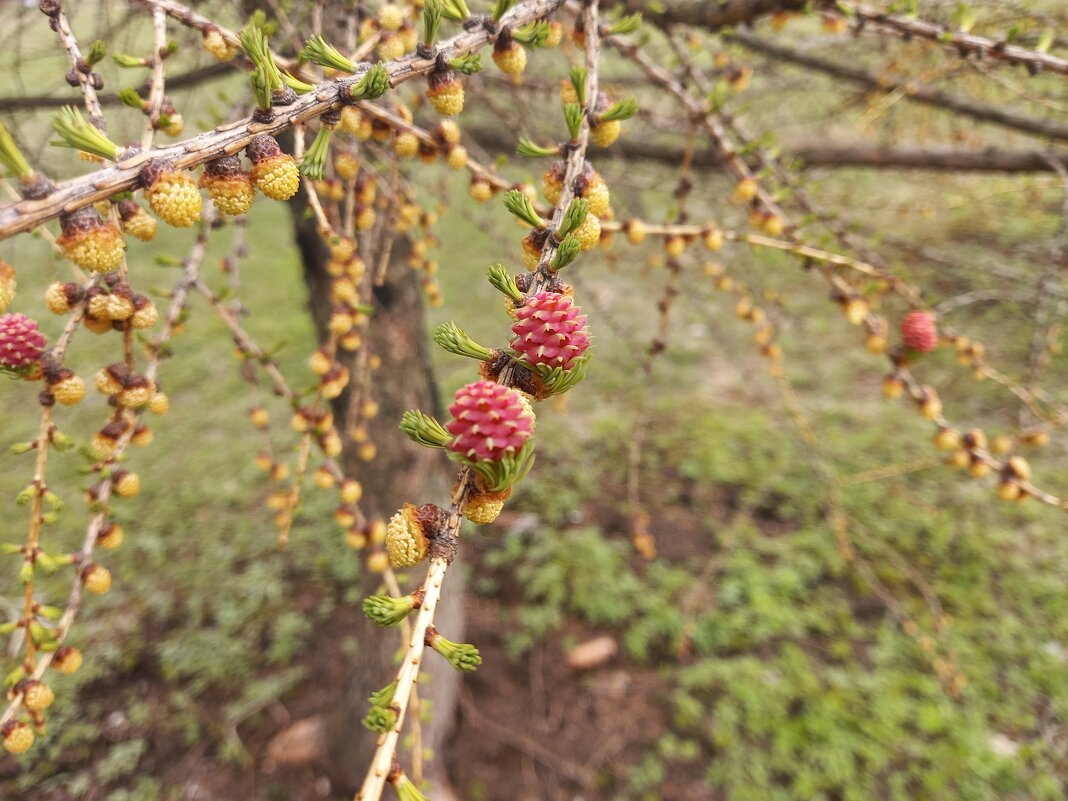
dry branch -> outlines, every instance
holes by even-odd
[[[106,133],[106,124],[103,116],[93,80],[91,69],[82,69],[86,64],[85,60],[70,26],[69,21],[60,4],[51,20],[54,30],[58,33],[72,65],[71,73],[75,76],[84,99],[90,122]]]
[[[793,157],[811,167],[857,167],[910,169],[959,172],[1053,172],[1052,163],[1068,164],[1068,151],[1045,152],[1005,150],[994,148],[977,151],[964,151],[941,148],[887,148],[868,146],[807,145],[785,151],[785,158]]]
[[[154,44],[151,63],[151,70],[150,89],[148,94],[145,123],[141,139],[141,147],[144,151],[150,148],[153,141],[155,128],[159,120],[164,99],[165,82],[164,65],[164,58],[167,44],[166,37],[166,17],[162,10],[154,9],[152,16],[154,32]]]

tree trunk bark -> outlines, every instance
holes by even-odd
[[[403,503],[447,502],[451,467],[438,451],[415,446],[397,427],[405,409],[437,410],[437,399],[428,357],[421,294],[417,274],[405,264],[406,248],[396,242],[384,283],[374,289],[374,316],[364,339],[382,364],[373,374],[373,396],[381,408],[373,432],[378,454],[372,463],[361,462],[348,441],[342,459],[347,473],[359,479],[365,489],[361,506],[369,517],[389,518]],[[375,748],[376,736],[360,724],[368,709],[368,696],[391,682],[397,668],[392,659],[399,645],[396,630],[382,630],[361,616],[357,630],[345,632],[358,638],[360,648],[350,670],[348,686],[338,688],[338,704],[326,714],[331,779],[338,788],[353,789],[361,782]],[[429,655],[423,668],[432,678],[418,687],[422,701],[428,701],[433,714],[422,729],[423,748],[432,750],[436,759],[426,765],[426,774],[438,784],[444,780],[444,769],[437,761],[444,752],[444,738],[453,725],[458,700],[459,675],[445,660]],[[326,248],[317,233],[315,222],[304,213],[307,207],[300,195],[290,204],[309,294],[309,307],[321,341],[324,337],[331,310]],[[457,561],[444,588],[434,621],[451,640],[463,640],[462,590]],[[367,571],[361,578],[361,591],[367,595],[380,590],[380,578]],[[344,422],[350,397],[347,391],[335,402],[335,419]],[[410,583],[414,585],[422,577],[422,568],[410,570]],[[410,755],[401,753],[401,764],[410,770]],[[411,717],[405,727],[410,731]]]

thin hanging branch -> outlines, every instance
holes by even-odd
[[[73,75],[82,93],[90,122],[106,134],[107,126],[101,108],[95,84],[91,65],[85,58],[74,35],[60,0],[50,0],[47,9],[42,8],[50,19],[54,29],[58,34],[72,64],[72,69],[68,76]]]
[[[207,245],[211,229],[210,218],[206,216],[198,236],[186,259],[183,275],[171,292],[171,303],[159,336],[154,342],[153,353],[145,372],[145,377],[154,384],[170,340],[185,308],[190,289],[197,280],[200,267],[207,252]],[[105,475],[97,486],[96,500],[100,509],[93,514],[87,527],[83,543],[77,554],[77,565],[89,564],[98,538],[108,518],[107,506],[112,494],[114,481],[111,475]],[[62,645],[80,610],[84,591],[84,584],[80,571],[76,570],[74,580],[62,614],[52,632],[57,647]],[[123,455],[133,439],[142,410],[132,410],[134,418],[116,443],[112,457],[116,461]],[[60,358],[74,330],[81,321],[84,308],[79,306],[69,320],[63,336],[52,351],[53,358]],[[58,650],[53,649],[41,654],[41,658],[36,661],[31,677],[40,680],[49,667]],[[23,706],[23,696],[19,695],[9,702],[0,717],[0,726],[13,719]],[[43,444],[39,453],[49,451],[47,444]]]
[[[154,8],[152,16],[154,35],[154,45],[151,59],[151,68],[150,89],[145,108],[146,117],[140,144],[142,152],[151,148],[156,127],[159,121],[164,98],[165,77],[164,56],[167,47],[166,32],[166,17],[162,10]]]

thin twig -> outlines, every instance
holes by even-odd
[[[154,48],[152,54],[150,88],[145,111],[146,118],[140,144],[142,150],[148,150],[152,145],[155,129],[159,121],[160,113],[164,98],[164,84],[165,80],[164,55],[167,46],[166,33],[166,14],[160,9],[154,8],[152,13],[154,33]]]
[[[91,69],[85,69],[86,63],[69,23],[67,16],[61,5],[53,18],[54,28],[59,36],[69,57],[72,67],[71,72],[76,76],[89,117],[90,122],[103,132],[107,133],[107,127],[93,81]]]

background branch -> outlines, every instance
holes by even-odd
[[[781,159],[800,162],[800,166],[834,168],[913,169],[949,172],[1054,172],[1051,161],[1068,165],[1068,149],[1057,151],[988,149],[972,151],[941,148],[884,147],[863,145],[805,143],[783,147]],[[633,137],[621,139],[605,153],[609,156],[627,161],[649,161],[678,165],[686,152],[684,147]],[[499,129],[491,126],[472,126],[466,130],[478,144],[488,151],[508,151],[514,141]],[[714,149],[698,149],[693,153],[693,165],[704,169],[725,167],[725,160]]]
[[[742,45],[750,50],[783,62],[790,63],[881,92],[903,91],[905,96],[912,101],[1011,129],[1068,142],[1068,125],[1027,116],[1016,112],[952,95],[931,87],[911,81],[894,80],[871,71],[823,59],[742,31],[724,34],[725,39]]]
[[[225,63],[216,63],[184,72],[167,79],[167,85],[172,90],[199,86],[200,84],[235,74],[233,65]],[[0,97],[0,112],[12,112],[56,108],[71,105],[74,98],[63,96],[53,96],[30,95],[18,96]],[[123,105],[117,93],[97,94],[100,106],[112,106]]]

